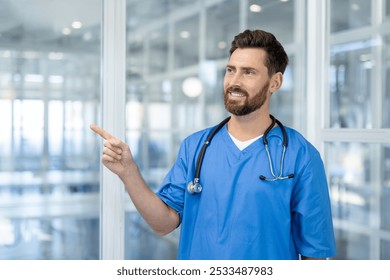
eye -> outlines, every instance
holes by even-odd
[[[226,73],[232,73],[233,71],[233,69],[229,67],[226,68]]]
[[[246,75],[252,75],[256,73],[252,70],[248,70],[250,69],[244,71],[245,76]]]

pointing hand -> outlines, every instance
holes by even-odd
[[[130,171],[130,166],[135,163],[129,147],[126,143],[116,138],[100,127],[94,124],[90,125],[90,129],[100,136],[105,140],[102,153],[102,163],[111,171],[116,174],[120,177],[124,176],[126,172]]]

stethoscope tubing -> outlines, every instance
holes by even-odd
[[[293,178],[295,174],[290,174],[286,176],[282,176],[285,156],[288,144],[288,139],[286,131],[282,123],[274,117],[270,115],[272,122],[270,126],[265,130],[263,137],[263,143],[265,147],[271,172],[272,178],[268,178],[263,175],[258,176],[260,180],[273,182],[273,181],[289,179]],[[216,133],[229,121],[231,117],[228,117],[219,124],[214,128],[208,136],[203,145],[197,159],[194,179],[188,183],[187,189],[190,194],[194,194],[202,192],[202,186],[199,181],[200,181],[200,173],[203,161],[207,148],[211,142]],[[278,176],[274,174],[273,162],[269,151],[267,138],[268,134],[275,125],[275,122],[279,126],[282,132],[283,136],[283,147],[280,166],[280,171]]]

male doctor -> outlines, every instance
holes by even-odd
[[[203,187],[200,193],[190,194],[187,190],[187,184],[193,180],[196,167],[196,162],[203,144],[213,128],[208,128],[190,135],[182,143],[176,162],[165,178],[158,193],[152,192],[143,179],[127,144],[95,125],[91,125],[91,129],[105,139],[103,149],[102,162],[110,170],[119,176],[138,211],[157,234],[162,236],[181,226],[178,259],[325,259],[335,255],[335,244],[329,195],[323,163],[317,150],[295,130],[286,127],[284,136],[280,125],[273,123],[269,108],[271,97],[282,86],[283,75],[289,59],[282,46],[272,34],[261,30],[247,30],[235,36],[232,42],[224,80],[224,106],[231,115],[228,122],[217,132],[207,148],[202,164],[200,179]],[[271,166],[277,175],[281,168],[284,173],[291,175],[279,180],[272,180]],[[264,132],[268,129],[268,153],[262,140]],[[288,146],[283,157],[283,141],[287,136]]]

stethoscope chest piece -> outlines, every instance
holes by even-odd
[[[201,192],[202,191],[202,187],[200,183],[199,184],[199,179],[197,178],[195,178],[194,181],[189,182],[187,186],[187,189],[190,194],[197,194]]]

